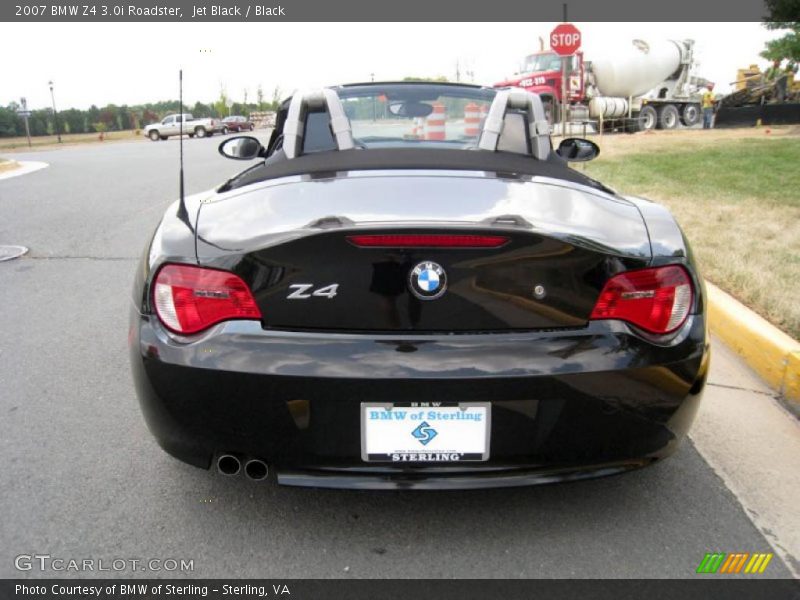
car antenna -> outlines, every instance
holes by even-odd
[[[184,119],[182,95],[182,68],[179,71],[179,95],[180,113],[179,117],[180,121],[179,134],[180,162],[179,177],[179,195],[181,208],[185,211],[184,196],[184,179],[183,156],[183,133]]]
[[[183,153],[183,127],[184,119],[182,95],[182,68],[179,71],[179,97],[180,111],[179,116],[180,120],[179,131],[180,166],[179,171],[179,205],[177,213],[177,218],[185,224],[194,235],[196,233],[194,226],[190,220],[185,203],[184,184]],[[199,236],[195,236],[195,253],[197,253],[197,238],[201,239],[206,243],[221,249],[224,249],[206,240]]]
[[[183,129],[184,119],[182,95],[182,68],[179,71],[179,102],[180,106],[179,117],[179,151],[180,155],[179,162],[179,204],[177,217],[187,225],[192,232],[194,230],[189,218],[185,203],[184,184],[183,153]]]

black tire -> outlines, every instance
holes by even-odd
[[[638,115],[639,131],[646,131],[655,129],[658,120],[658,116],[655,108],[649,105],[644,105]]]
[[[227,127],[223,127],[221,132],[223,136],[224,135],[227,135],[229,133],[229,129]]]
[[[635,133],[639,132],[644,131],[642,119],[638,116],[635,116],[630,118],[626,118],[621,122],[623,122],[622,131],[626,133]],[[612,130],[614,129],[604,124],[604,130]]]
[[[152,141],[159,141],[159,139],[162,139],[157,130],[151,130],[148,134],[149,139]]]
[[[677,127],[680,120],[678,110],[674,105],[668,104],[667,105],[661,106],[658,111],[658,119],[657,128],[667,130],[675,129]]]
[[[168,139],[168,136],[160,136],[160,140],[165,141]]]
[[[203,127],[197,127],[194,131],[194,135],[195,135],[199,138],[203,138],[207,136],[208,134],[207,130]]]
[[[699,104],[686,104],[683,108],[681,116],[681,123],[687,127],[692,127],[701,121],[701,110]]]
[[[193,133],[188,133],[188,136],[191,138],[193,138],[195,134]]]

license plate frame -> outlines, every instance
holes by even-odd
[[[491,428],[491,402],[468,402],[430,403],[362,402],[360,408],[361,457],[365,463],[420,464],[486,462],[490,456]],[[391,417],[374,418],[369,410],[396,415]],[[384,435],[378,442],[372,437]],[[401,413],[405,413],[402,419],[396,416]],[[442,416],[459,414],[463,416]]]

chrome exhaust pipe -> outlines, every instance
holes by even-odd
[[[217,466],[219,473],[228,476],[235,476],[241,471],[241,462],[239,458],[232,454],[223,454],[218,457]]]
[[[244,469],[246,474],[251,480],[258,481],[266,479],[268,474],[268,467],[266,463],[258,459],[251,459],[246,462]]]

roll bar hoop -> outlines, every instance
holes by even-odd
[[[529,126],[528,134],[530,138],[533,156],[538,159],[543,160],[547,158],[551,150],[550,133],[550,128],[540,96],[519,88],[507,88],[498,91],[491,105],[481,133],[478,144],[479,149],[492,151],[496,151],[498,143],[503,130],[505,115],[509,109],[524,110],[527,114]]]
[[[335,91],[329,88],[296,93],[292,98],[283,131],[283,149],[287,158],[294,158],[300,155],[303,145],[306,116],[309,111],[322,107],[326,108],[330,118],[330,125],[338,150],[349,150],[355,148],[350,121],[346,115],[341,101]]]

